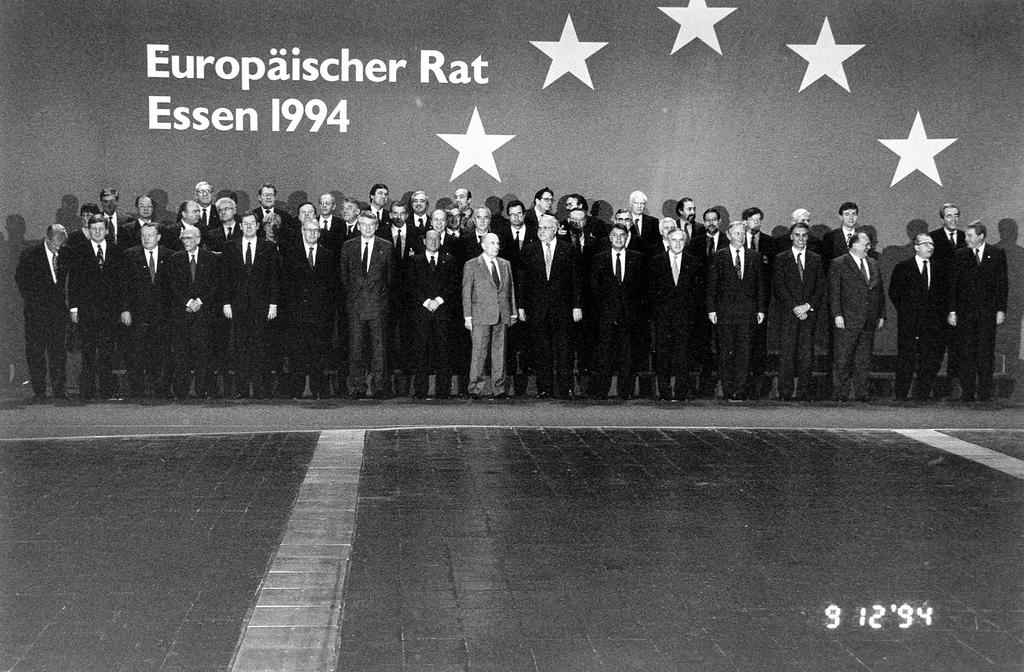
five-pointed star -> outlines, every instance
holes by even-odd
[[[941,186],[941,182],[934,157],[958,139],[929,139],[926,135],[919,110],[909,135],[906,139],[878,139],[882,144],[901,157],[893,177],[890,187],[896,184],[905,177],[916,170],[921,172]]]
[[[492,153],[516,136],[504,135],[486,134],[481,121],[478,110],[475,106],[466,134],[435,134],[459,152],[450,180],[452,181],[474,165],[478,166],[497,180],[501,181]]]
[[[532,44],[552,59],[542,90],[565,74],[571,74],[592,89],[594,88],[586,63],[586,59],[605,46],[608,42],[579,42],[570,14],[568,15],[558,42],[540,41],[531,41]]]
[[[816,44],[788,44],[787,46],[802,57],[809,63],[799,90],[802,91],[808,86],[823,76],[827,76],[841,86],[848,92],[850,91],[843,66],[844,61],[865,46],[852,44],[837,45],[830,26],[827,16],[824,21]]]
[[[673,54],[691,41],[698,38],[721,55],[722,53],[714,26],[718,22],[737,9],[721,7],[711,8],[707,7],[706,0],[691,0],[687,7],[660,7],[658,8],[679,24],[680,28],[671,52]]]

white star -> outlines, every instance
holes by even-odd
[[[909,135],[906,139],[878,139],[882,144],[901,157],[890,185],[892,187],[912,172],[918,170],[941,186],[941,182],[934,158],[937,154],[955,142],[958,138],[946,139],[929,139],[926,135],[919,110]]]
[[[594,88],[586,63],[586,59],[605,46],[608,42],[579,42],[570,14],[568,15],[558,42],[540,41],[531,41],[531,44],[539,49],[552,60],[542,90],[565,74],[571,74],[592,89]]]
[[[512,135],[489,135],[485,133],[477,108],[475,106],[469,125],[465,134],[435,134],[459,152],[450,180],[451,181],[475,165],[482,169],[500,182],[500,178],[492,153],[516,136]]]
[[[699,38],[718,53],[722,54],[714,26],[718,22],[733,12],[736,8],[708,8],[705,0],[691,0],[687,7],[659,7],[659,9],[681,25],[671,52],[673,54],[681,48],[693,40]]]
[[[842,63],[866,45],[851,44],[837,45],[835,41],[827,16],[821,28],[816,44],[788,44],[787,46],[798,54],[809,63],[799,90],[802,91],[823,76],[827,76],[847,91],[850,91]]]

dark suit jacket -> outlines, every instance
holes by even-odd
[[[756,313],[766,313],[767,301],[767,290],[761,262],[757,252],[744,248],[744,274],[742,279],[738,278],[734,265],[732,247],[727,245],[716,252],[711,259],[707,283],[707,313],[716,312],[718,324],[756,323]]]
[[[590,270],[589,283],[599,325],[607,325],[619,322],[635,322],[642,314],[645,306],[644,293],[646,286],[646,278],[643,268],[642,255],[634,250],[625,250],[625,265],[623,281],[620,285],[614,273],[613,250],[609,249],[600,252],[593,259]]]
[[[714,236],[710,236],[706,229],[699,235],[694,237],[688,244],[685,250],[699,261],[706,273],[710,265],[711,258],[715,252],[729,245],[729,242],[724,231],[717,232]],[[715,246],[713,250],[709,250],[709,242]]]
[[[495,285],[488,263],[484,254],[467,261],[464,266],[462,281],[462,295],[463,317],[472,317],[474,327],[499,324],[510,325],[512,317],[517,314],[517,302],[510,262],[500,257],[494,257],[499,268],[500,285]]]
[[[274,244],[262,239],[257,239],[253,252],[252,269],[247,269],[244,262],[244,239],[239,238],[228,242],[225,246],[221,262],[222,267],[221,278],[222,285],[220,294],[222,303],[231,305],[234,319],[246,314],[258,319],[265,319],[270,304],[279,304],[279,281],[280,273],[278,251]]]
[[[288,321],[293,324],[314,324],[325,325],[333,322],[334,312],[339,296],[340,280],[338,272],[338,258],[334,251],[322,244],[318,244],[315,260],[315,268],[310,268],[307,256],[308,251],[305,245],[286,252],[282,260],[282,284],[288,310]]]
[[[116,240],[118,246],[125,250],[140,243],[140,232],[137,224],[132,216],[119,211],[116,212],[118,234]],[[108,219],[108,238],[114,239],[114,226]]]
[[[955,236],[957,241],[955,247],[950,243],[945,227],[941,227],[929,233],[934,245],[933,259],[952,260],[957,249],[963,249],[966,245],[965,231],[957,230]]]
[[[209,205],[209,211],[207,216],[206,229],[214,229],[221,225],[221,220],[216,207],[216,201],[215,201]],[[203,227],[202,212],[200,214],[199,226]],[[236,218],[240,219],[236,212]]]
[[[829,293],[830,313],[833,318],[840,316],[844,317],[845,329],[876,330],[878,320],[885,318],[885,299],[883,283],[879,263],[869,257],[864,260],[869,270],[870,282],[866,282],[862,273],[852,255],[848,254],[833,260],[828,269],[830,289]]]
[[[796,260],[791,248],[780,252],[775,257],[772,281],[772,295],[783,313],[795,320],[791,310],[798,305],[809,304],[814,311],[822,310],[827,284],[823,263],[820,256],[809,250],[804,250],[804,271],[802,281]]]
[[[556,317],[571,320],[572,309],[583,309],[582,280],[578,257],[571,243],[561,240],[554,242],[550,279],[547,278],[543,243],[537,240],[525,245],[518,259],[520,266],[516,273],[519,307],[525,311],[527,320]]]
[[[501,241],[500,256],[510,261],[514,273],[519,267],[521,254],[528,244],[537,240],[536,228],[525,225],[518,231],[521,241],[519,245],[517,245],[512,229],[510,225],[491,228],[498,235]]]
[[[647,274],[652,316],[656,323],[693,324],[696,319],[707,319],[702,314],[704,290],[704,275],[699,261],[685,251],[680,254],[680,270],[678,284],[674,283],[670,253],[664,252],[653,257],[648,265]]]
[[[645,213],[641,215],[641,232],[639,246],[640,251],[648,250],[661,240],[662,236],[659,230],[659,219]]]
[[[349,317],[356,319],[384,319],[391,307],[391,295],[398,276],[395,265],[393,245],[390,241],[377,237],[374,241],[368,272],[364,271],[361,259],[363,247],[362,238],[354,238],[346,241],[343,246],[340,258],[340,276]]]
[[[123,252],[118,246],[107,241],[104,261],[102,268],[98,263],[91,243],[72,248],[68,266],[68,307],[95,314],[117,315],[119,300],[120,266],[123,259]]]
[[[405,270],[408,263],[415,255],[423,253],[425,249],[423,239],[415,232],[411,226],[407,224],[403,236],[403,241],[404,253],[400,252],[398,248],[394,247],[394,255],[396,266],[396,270],[400,276]],[[378,228],[377,237],[390,241],[394,246],[395,240],[392,236],[391,225],[389,224]],[[383,231],[387,233],[380,233]]]
[[[67,308],[65,292],[66,266],[61,259],[61,255],[69,253],[67,248],[58,251],[56,274],[58,280],[54,282],[44,247],[45,243],[40,243],[28,248],[21,253],[15,273],[15,282],[24,301],[24,315],[27,322],[49,322],[53,320],[67,320]]]
[[[443,302],[434,315],[447,317],[453,309],[459,296],[461,271],[454,255],[439,249],[436,269],[431,269],[425,252],[414,257],[409,264],[406,276],[405,286],[411,314],[415,316],[426,312],[422,305],[428,300],[441,297]]]
[[[849,253],[849,247],[842,227],[837,227],[824,235],[822,239],[821,248],[821,254],[824,265],[827,271],[832,259],[838,258]]]
[[[204,233],[203,238],[203,245],[208,249],[215,252],[223,252],[225,246],[228,240],[234,240],[242,237],[241,217],[235,214],[234,223],[230,237],[226,236],[223,224],[219,222],[216,226],[209,227]]]
[[[165,319],[165,282],[166,266],[173,252],[168,248],[161,246],[157,249],[156,262],[156,276],[155,281],[151,278],[148,263],[148,252],[140,245],[126,250],[121,268],[122,275],[120,301],[120,312],[130,311],[133,323],[158,324]]]
[[[336,215],[332,215],[330,222],[330,229],[321,228],[321,234],[318,243],[327,247],[336,253],[339,253],[343,244],[347,238],[347,226],[343,219]],[[322,222],[322,218],[318,216],[317,221],[319,225]],[[358,228],[354,233],[358,236]]]
[[[761,264],[766,273],[765,280],[770,282],[773,265],[776,256],[780,250],[776,246],[776,242],[774,238],[765,232],[761,231],[758,236],[758,251]]]
[[[930,287],[920,272],[916,256],[902,261],[896,265],[890,278],[888,294],[896,309],[899,329],[917,333],[933,330],[938,335],[944,327],[948,310],[949,268],[945,260],[937,259],[933,256],[928,262],[931,274],[931,282]]]
[[[167,315],[174,321],[183,321],[191,317],[202,322],[210,322],[220,313],[222,303],[219,299],[220,273],[220,257],[209,250],[198,249],[195,282],[192,281],[188,253],[183,250],[172,254],[166,265],[164,280],[167,294]],[[202,308],[195,314],[186,312],[186,303],[195,298],[202,302]]]
[[[1008,299],[1008,276],[1006,255],[1004,250],[986,242],[984,249],[981,266],[977,265],[973,250],[967,247],[959,249],[954,253],[951,291],[948,311],[957,313],[958,319],[964,316],[992,316],[993,321],[996,312],[1006,312]]]

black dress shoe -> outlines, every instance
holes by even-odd
[[[507,393],[505,392],[500,392],[502,393],[493,394],[491,398],[495,400],[506,400],[509,398]]]
[[[383,391],[378,391],[371,394],[371,398],[375,400],[387,400],[389,395]]]
[[[536,398],[539,399],[546,399],[550,398],[550,394],[546,391],[542,391],[537,393]]]
[[[855,399],[859,402],[866,403],[870,403],[870,397],[867,395],[861,395]]]
[[[478,401],[481,399],[481,395],[477,393],[474,393],[469,395],[469,399],[473,401]]]
[[[364,399],[366,395],[365,392],[356,390],[351,392],[349,396],[352,400],[359,400]]]

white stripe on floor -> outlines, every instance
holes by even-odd
[[[895,432],[922,442],[934,447],[979,463],[1020,479],[1024,479],[1024,461],[1013,457],[942,433],[936,430],[920,429],[894,430]]]
[[[256,603],[241,637],[231,665],[232,672],[254,672],[258,670],[333,670],[339,655],[342,596],[354,529],[357,490],[366,430],[322,431],[305,478],[302,483],[281,544],[260,587]]]

